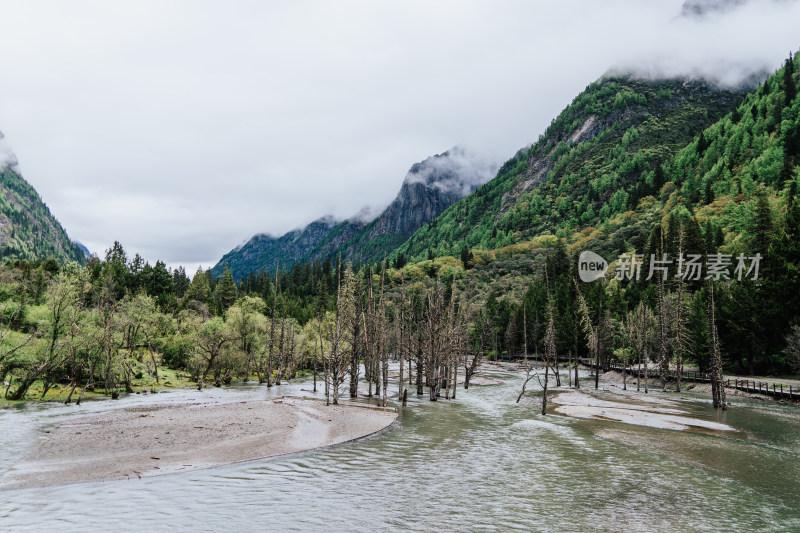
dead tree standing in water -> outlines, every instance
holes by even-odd
[[[471,377],[476,373],[480,366],[486,346],[489,345],[492,328],[491,320],[481,308],[477,314],[473,323],[470,342],[469,343],[469,350],[465,350],[463,364],[465,371],[464,388],[468,390]]]
[[[339,280],[337,292],[337,301],[334,331],[331,352],[328,358],[328,369],[330,380],[330,387],[334,405],[338,404],[339,390],[344,380],[347,370],[344,341],[342,324],[348,322],[354,312],[353,291],[354,280],[352,270],[348,267],[344,273],[344,280],[341,279],[341,268],[339,268]]]
[[[552,304],[552,300],[550,296],[549,283],[548,284],[548,326],[545,341],[545,373],[544,380],[539,380],[543,389],[542,404],[542,409],[541,414],[546,416],[547,402],[547,396],[549,376],[548,373],[550,365],[555,359],[556,355],[555,332]]]
[[[269,341],[269,348],[267,364],[267,370],[266,374],[267,380],[267,386],[268,388],[272,386],[272,379],[274,347],[275,323],[277,312],[277,301],[279,281],[278,274],[278,266],[276,266],[275,273],[275,278],[273,286],[273,301]]]
[[[386,304],[384,294],[385,268],[385,259],[381,274],[379,301],[376,315],[377,329],[377,345],[378,355],[381,365],[381,381],[382,387],[381,392],[382,405],[386,407],[388,392],[388,369],[389,363],[388,358],[387,335]]]
[[[581,323],[587,338],[587,346],[589,350],[590,357],[594,358],[595,374],[595,389],[599,389],[599,356],[600,352],[599,339],[599,327],[594,326],[592,322],[589,307],[578,285],[577,280],[574,281],[578,298],[579,309],[581,314]]]
[[[649,352],[652,339],[653,326],[655,318],[653,313],[644,301],[641,301],[633,312],[629,313],[628,319],[631,323],[631,343],[638,355],[637,378],[637,391],[641,390],[642,363],[644,360],[644,380],[645,392],[647,392],[648,383],[647,378],[647,371],[649,359]]]
[[[443,356],[443,337],[442,333],[443,323],[443,298],[441,282],[437,277],[435,286],[428,294],[424,325],[426,336],[426,366],[430,401],[437,401],[440,393],[442,380],[441,371]]]
[[[405,316],[406,303],[405,296],[404,272],[401,272],[401,287],[400,308],[398,330],[398,334],[399,340],[398,344],[399,366],[399,395],[403,395],[404,371],[404,360],[406,347],[405,336],[406,331]]]
[[[526,378],[523,383],[521,391],[517,398],[516,403],[519,403],[526,390],[526,386],[533,376],[532,372],[533,366],[530,362],[528,357],[527,342],[527,320],[526,307],[523,301],[523,334],[524,366],[526,373]]]
[[[358,397],[358,389],[360,366],[360,339],[363,333],[365,347],[364,352],[366,354],[368,350],[368,345],[366,335],[366,320],[363,316],[362,285],[361,275],[359,277],[356,290],[355,307],[353,318],[348,325],[350,332],[350,343],[351,347],[350,360],[350,385],[349,390],[351,399]],[[365,359],[365,366],[369,363]]]
[[[724,386],[722,380],[722,369],[720,347],[716,323],[715,314],[714,285],[709,279],[708,286],[709,344],[711,373],[712,397],[712,403],[714,408],[727,409]]]

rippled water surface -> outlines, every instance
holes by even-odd
[[[147,479],[84,484],[61,487],[0,491],[0,531],[70,531],[94,529],[121,531],[380,531],[435,530],[466,531],[699,530],[800,531],[800,408],[739,399],[728,413],[716,413],[704,402],[688,399],[679,406],[695,416],[724,422],[740,430],[732,437],[640,428],[610,422],[573,419],[554,414],[538,416],[533,402],[514,404],[522,380],[519,375],[494,373],[504,384],[459,389],[458,400],[433,403],[415,398],[390,429],[366,439],[315,451],[201,471]],[[311,386],[306,381],[268,390],[254,385],[202,391],[181,391],[86,403],[82,406],[34,405],[0,410],[0,471],[7,468],[32,448],[44,429],[71,417],[137,405],[179,403],[191,399],[226,402],[302,393]]]

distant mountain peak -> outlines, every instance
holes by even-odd
[[[292,266],[295,262],[331,258],[340,253],[344,260],[358,260],[371,261],[390,253],[420,227],[437,216],[449,206],[492,178],[499,165],[477,155],[462,147],[456,146],[445,152],[430,157],[411,166],[394,200],[386,207],[366,206],[342,222],[328,214],[303,227],[295,229],[279,237],[261,238],[253,237],[245,245],[235,248],[225,255],[212,270],[215,274],[221,273],[223,264],[229,263],[237,280],[258,269],[272,270],[277,265]]]
[[[329,227],[332,227],[338,224],[340,221],[330,213],[319,218],[311,223],[317,223],[325,225]]]
[[[495,162],[482,157],[459,146],[455,146],[447,151],[430,157],[411,166],[403,181],[404,185],[422,183],[430,187],[434,187],[445,193],[452,193],[464,196],[479,186],[489,181],[495,174],[500,165]]]
[[[349,221],[358,224],[367,224],[373,221],[381,214],[382,210],[369,206],[365,205],[358,211],[347,219]]]

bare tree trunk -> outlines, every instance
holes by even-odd
[[[380,287],[379,302],[377,313],[378,329],[379,334],[378,337],[378,355],[380,359],[382,368],[381,376],[382,388],[382,405],[386,407],[388,392],[388,369],[389,363],[388,359],[387,338],[387,328],[385,312],[384,290],[385,270],[385,257],[384,259],[384,266],[382,267]]]
[[[338,402],[338,373],[339,347],[340,327],[341,303],[341,278],[339,282],[339,287],[337,291],[337,303],[333,344],[331,356],[331,385],[333,398],[332,403],[337,406]]]
[[[404,277],[404,273],[401,272],[401,293],[400,304],[399,327],[399,341],[398,345],[399,359],[399,394],[403,393],[404,373],[405,340],[405,308],[406,302],[405,298]]]
[[[545,374],[543,386],[542,409],[541,413],[543,416],[546,415],[547,403],[547,396],[549,376],[549,364],[545,363]]]
[[[715,316],[715,310],[714,287],[710,279],[708,283],[709,293],[708,305],[709,323],[710,352],[712,395],[712,403],[714,408],[727,409],[724,386],[722,379],[722,369],[720,348]]]
[[[661,386],[662,390],[666,391],[666,387],[669,370],[669,354],[667,336],[667,323],[666,308],[663,277],[659,277],[659,288],[658,300],[659,310],[659,354],[660,372]]]
[[[684,318],[683,309],[683,279],[680,275],[678,278],[678,285],[676,331],[676,392],[680,393],[682,388],[683,345],[684,341],[683,332],[683,322]],[[683,247],[684,231],[681,229],[679,240],[679,254],[683,254]]]
[[[277,311],[278,278],[278,266],[276,266],[273,293],[273,301],[271,321],[269,347],[267,367],[267,386],[268,388],[272,387],[272,380],[274,345],[275,322]]]
[[[641,377],[642,369],[641,361],[642,359],[642,355],[640,351],[638,353],[637,380],[637,392],[641,391],[640,390]]]
[[[285,313],[285,304],[283,307],[281,318],[281,323],[278,354],[278,366],[275,385],[281,386],[282,375],[284,371],[285,361],[284,347],[285,331],[285,324],[286,320]]]
[[[572,351],[568,352],[568,387],[572,387],[573,383],[572,376],[572,366],[573,368]]]

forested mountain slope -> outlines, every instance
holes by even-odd
[[[221,275],[226,263],[236,279],[241,279],[251,272],[262,270],[272,271],[278,264],[290,267],[295,263],[302,260],[308,255],[308,251],[316,246],[321,240],[327,236],[338,223],[333,217],[327,216],[319,219],[302,228],[295,229],[279,237],[274,237],[267,234],[258,234],[254,236],[244,244],[228,252],[212,269],[212,274],[216,277]]]
[[[0,150],[0,259],[23,259],[27,260],[53,258],[60,262],[73,261],[83,262],[86,258],[80,248],[70,240],[60,223],[55,219],[34,188],[22,178],[18,171],[16,159],[9,150]],[[0,143],[3,143],[3,136],[0,132]]]
[[[653,143],[653,132],[666,129],[665,113],[654,113],[633,126],[610,130],[617,138],[603,148],[602,132],[583,150],[580,141],[565,143],[588,122],[585,113],[572,124],[561,115],[535,147],[521,152],[502,168],[497,178],[472,195],[450,207],[440,218],[423,228],[398,250],[393,265],[404,265],[405,280],[453,274],[459,268],[460,290],[474,303],[485,306],[492,319],[498,350],[515,352],[521,346],[520,327],[525,306],[530,323],[543,319],[547,299],[540,273],[546,257],[550,260],[558,351],[581,353],[585,345],[576,302],[578,288],[585,293],[591,309],[604,309],[607,315],[597,327],[607,335],[601,357],[624,355],[614,329],[636,309],[658,310],[661,297],[677,308],[677,258],[681,252],[699,254],[706,269],[712,256],[728,264],[724,275],[713,277],[721,351],[725,366],[752,373],[799,371],[800,360],[789,355],[800,343],[800,215],[800,99],[797,95],[799,61],[794,57],[750,93],[740,95],[695,87],[707,102],[698,113],[696,103],[683,108],[685,123],[669,121],[671,135],[661,133],[668,142]],[[690,342],[682,348],[703,368],[709,359],[708,270],[684,287],[681,306]],[[611,262],[605,283],[576,284],[576,254],[584,249],[598,252]],[[634,283],[614,279],[617,253],[643,253],[642,278]],[[672,261],[662,297],[655,282],[647,280],[650,253],[659,258],[664,252]],[[761,256],[759,271],[751,270],[755,256]],[[558,123],[570,124],[563,135],[558,133]],[[743,272],[735,273],[741,257],[745,258]],[[679,138],[690,137],[683,147],[677,147]],[[712,109],[719,119],[708,124]],[[411,261],[401,254],[412,249]],[[665,325],[668,340],[675,333]],[[551,170],[537,174],[538,170],[549,165]]]
[[[596,226],[634,207],[642,197],[657,192],[663,179],[657,170],[659,165],[684,147],[702,130],[733,109],[742,100],[742,92],[717,87],[701,80],[645,80],[627,76],[604,78],[590,85],[557,117],[533,146],[522,150],[504,164],[494,179],[448,209],[441,216],[422,228],[396,251],[411,259],[423,259],[430,255],[457,255],[464,246],[490,250],[527,240],[548,232],[565,238],[586,226]]]

